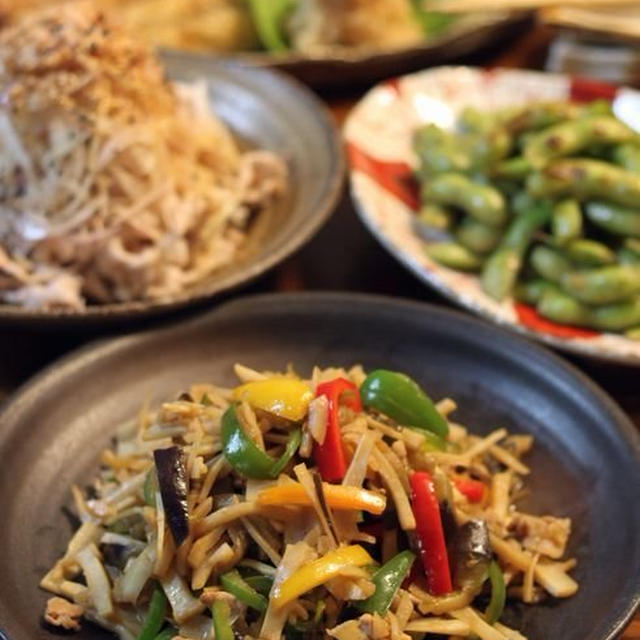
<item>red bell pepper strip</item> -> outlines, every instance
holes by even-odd
[[[347,464],[345,452],[340,430],[339,417],[339,409],[340,405],[346,406],[357,412],[362,412],[362,406],[358,388],[351,382],[343,378],[337,378],[331,381],[319,384],[316,390],[316,397],[325,396],[328,401],[328,421],[325,439],[322,444],[316,443],[314,447],[314,457],[323,480],[327,482],[341,482],[347,470]]]
[[[485,494],[485,486],[483,482],[467,478],[462,477],[454,479],[454,483],[458,490],[472,503],[479,503],[483,501]]]
[[[414,472],[410,477],[413,510],[416,521],[416,530],[421,558],[427,581],[428,591],[436,597],[453,591],[450,570],[439,505],[433,481],[429,473],[425,472]]]

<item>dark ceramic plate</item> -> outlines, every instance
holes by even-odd
[[[309,372],[313,365],[363,363],[366,368],[381,366],[403,370],[416,377],[436,398],[448,394],[459,401],[458,419],[480,434],[502,425],[514,431],[534,433],[537,443],[530,461],[532,497],[525,507],[539,513],[566,514],[575,520],[570,552],[580,560],[575,573],[581,588],[574,598],[551,604],[508,610],[509,621],[533,639],[612,640],[628,620],[640,600],[640,508],[640,437],[613,401],[587,378],[550,353],[507,332],[461,314],[426,305],[351,294],[297,294],[254,297],[231,302],[202,317],[168,328],[97,344],[84,349],[46,370],[13,397],[0,418],[0,508],[4,524],[0,530],[0,627],[11,640],[52,639],[52,634],[41,627],[40,617],[47,595],[38,589],[39,578],[65,548],[71,530],[62,508],[69,505],[69,484],[87,482],[94,471],[100,450],[107,445],[116,425],[131,416],[150,395],[154,401],[170,398],[193,382],[207,380],[232,384],[232,364],[237,361],[259,368],[283,368],[291,361],[300,372]],[[108,638],[106,633],[87,625],[75,639]]]
[[[228,125],[243,146],[273,150],[287,160],[290,175],[288,191],[284,199],[269,211],[264,211],[252,222],[247,240],[236,260],[178,296],[167,300],[95,305],[78,312],[52,311],[32,311],[9,305],[0,305],[0,322],[19,324],[37,324],[41,327],[75,324],[119,322],[166,312],[202,301],[251,281],[290,255],[308,241],[329,216],[341,195],[344,176],[344,161],[342,144],[328,112],[309,90],[277,72],[253,68],[236,63],[210,61],[203,67],[193,67],[181,61],[172,61],[165,65],[170,78],[183,81],[207,80],[211,105],[216,114]]]
[[[453,25],[443,34],[432,38],[419,46],[389,51],[375,49],[341,50],[330,56],[310,57],[294,52],[274,54],[263,52],[241,52],[233,54],[235,58],[260,67],[275,67],[292,75],[315,89],[334,89],[366,84],[430,66],[448,63],[493,46],[516,34],[530,19],[528,14],[520,12],[516,13],[501,12],[468,16]],[[160,52],[163,60],[199,66],[210,64],[211,60],[219,58],[220,54],[198,53],[169,49],[165,49]]]

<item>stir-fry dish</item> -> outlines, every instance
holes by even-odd
[[[174,85],[165,80],[163,69],[145,46],[113,24],[87,3],[76,2],[31,14],[16,25],[0,32],[0,197],[0,300],[30,308],[82,309],[86,304],[152,299],[170,299],[233,260],[245,236],[252,215],[264,209],[286,189],[286,166],[280,158],[264,150],[241,152],[228,129],[211,113],[206,84]]]
[[[565,558],[572,522],[566,517],[526,513],[518,507],[530,469],[522,459],[533,445],[532,437],[496,429],[480,437],[450,419],[457,406],[449,397],[434,403],[415,381],[402,373],[380,369],[366,374],[361,367],[314,369],[309,378],[301,378],[291,369],[284,373],[261,372],[236,364],[239,385],[232,389],[200,383],[154,412],[144,407],[137,418],[119,428],[113,447],[102,452],[100,469],[87,491],[71,487],[80,524],[63,555],[41,581],[41,587],[57,595],[46,604],[45,621],[70,630],[80,628],[82,616],[129,640],[332,638],[339,640],[404,640],[431,635],[502,640],[522,640],[524,635],[500,622],[507,599],[533,604],[575,594],[579,586],[569,574],[577,561]]]
[[[451,132],[430,124],[417,131],[415,139],[423,201],[420,222],[432,239],[425,248],[432,259],[450,268],[480,273],[483,290],[498,302],[512,296],[536,307],[539,314],[554,322],[604,331],[626,332],[629,337],[640,339],[640,134],[615,117],[610,102],[598,101],[583,105],[567,102],[534,103],[528,106],[485,112],[470,108],[461,111],[457,128]]]
[[[330,56],[335,52],[364,48],[382,50],[412,47],[445,30],[454,19],[448,15],[437,13],[437,1],[427,0],[183,0],[177,1],[157,0],[92,0],[95,5],[110,12],[133,32],[150,44],[175,49],[206,51],[249,51],[262,49],[272,52],[295,51],[312,56]],[[37,6],[59,4],[65,0],[0,0],[0,16],[9,21]]]

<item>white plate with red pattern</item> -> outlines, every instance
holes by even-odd
[[[476,313],[552,346],[590,357],[640,366],[640,343],[617,334],[599,332],[553,323],[538,315],[534,307],[510,299],[500,303],[484,294],[477,276],[451,270],[434,262],[424,251],[425,240],[416,231],[414,220],[419,206],[418,185],[412,174],[417,161],[411,146],[413,131],[429,121],[445,128],[453,127],[460,110],[467,106],[490,109],[536,101],[571,100],[583,102],[604,98],[613,100],[616,115],[640,131],[640,92],[596,81],[574,78],[566,75],[504,69],[489,70],[465,67],[438,67],[402,77],[377,85],[358,103],[347,119],[344,130],[350,167],[351,193],[359,215],[367,227],[386,249],[419,278],[459,304]]]

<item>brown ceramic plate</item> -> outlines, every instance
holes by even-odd
[[[501,425],[512,431],[533,434],[537,443],[529,459],[531,493],[523,508],[534,513],[564,514],[574,519],[569,554],[579,559],[574,574],[581,587],[572,599],[507,609],[504,620],[533,640],[613,640],[625,626],[640,601],[640,508],[640,435],[614,402],[588,378],[543,348],[481,320],[429,305],[349,293],[272,295],[238,299],[196,319],[167,328],[94,344],[51,366],[11,398],[0,418],[0,568],[0,635],[10,640],[53,640],[54,634],[42,627],[41,618],[47,594],[37,588],[40,578],[65,549],[72,528],[63,508],[71,506],[69,487],[72,483],[85,484],[93,477],[100,453],[119,424],[136,414],[142,402],[168,400],[197,380],[233,385],[232,365],[236,360],[259,369],[282,369],[292,362],[298,371],[308,373],[315,363],[322,366],[361,363],[368,369],[380,367],[403,370],[419,381],[434,397],[453,396],[460,407],[454,417],[482,435]],[[102,640],[113,636],[87,623],[74,640]]]
[[[0,305],[0,323],[35,324],[42,328],[73,324],[97,323],[101,324],[114,323],[163,313],[203,301],[252,281],[301,247],[328,218],[341,194],[344,176],[344,161],[342,144],[329,114],[322,104],[304,87],[277,72],[249,67],[238,63],[209,61],[205,67],[196,67],[174,60],[165,65],[170,78],[183,81],[207,80],[212,109],[227,124],[244,146],[273,150],[287,161],[290,174],[288,193],[274,208],[259,215],[250,227],[248,241],[235,261],[180,295],[169,300],[92,305],[81,311],[34,311],[8,305]]]
[[[447,29],[442,35],[434,36],[422,45],[388,51],[376,49],[338,50],[334,55],[323,57],[310,57],[294,52],[274,54],[263,52],[241,52],[232,55],[243,62],[262,67],[274,67],[293,75],[301,81],[317,89],[330,89],[369,84],[376,81],[425,67],[452,62],[491,46],[495,46],[515,33],[530,20],[528,14],[520,12],[516,13],[502,12],[481,14],[464,18]],[[160,53],[164,60],[205,67],[212,60],[219,58],[219,54],[197,53],[166,49]]]

